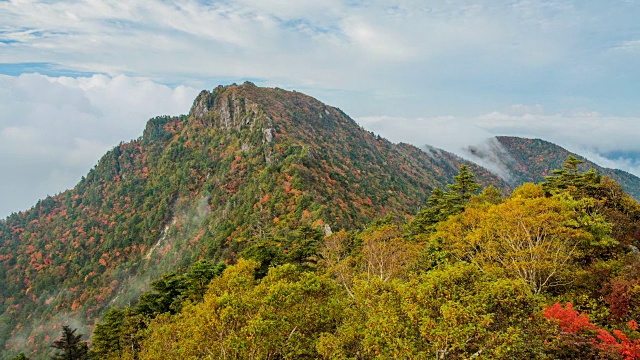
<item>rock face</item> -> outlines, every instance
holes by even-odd
[[[265,137],[265,141],[267,142],[271,142],[273,139],[273,132],[272,134],[273,129],[269,128],[265,129],[263,129],[263,130]]]
[[[209,97],[211,93],[206,90],[202,90],[195,100],[189,114],[192,118],[200,119],[209,112]]]

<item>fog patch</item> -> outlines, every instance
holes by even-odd
[[[576,110],[563,113],[547,114],[542,106],[538,104],[529,106],[518,104],[502,110],[476,116],[466,117],[446,116],[411,118],[387,116],[374,116],[362,117],[355,119],[366,129],[372,131],[394,142],[406,142],[421,148],[429,155],[433,155],[435,148],[443,149],[482,166],[509,182],[514,178],[509,171],[512,159],[497,141],[496,136],[514,136],[528,138],[538,138],[549,141],[577,154],[584,156],[601,166],[627,171],[640,177],[640,152],[638,148],[637,135],[640,131],[640,118],[610,116],[591,111]]]
[[[509,171],[509,163],[513,161],[508,153],[501,145],[494,135],[478,126],[470,119],[455,118],[451,116],[428,118],[409,119],[405,118],[380,116],[381,117],[370,117],[358,118],[358,122],[369,130],[376,132],[394,142],[406,142],[418,147],[431,157],[439,155],[440,149],[445,150],[484,167],[508,182],[512,181],[513,177]]]
[[[120,307],[135,304],[140,294],[151,289],[150,283],[170,271],[174,271],[181,266],[187,266],[193,253],[199,249],[195,244],[194,240],[198,238],[202,223],[211,215],[211,210],[209,205],[210,195],[206,194],[195,199],[180,198],[174,205],[174,214],[162,230],[157,242],[150,248],[139,262],[133,266],[138,269],[124,280],[120,289],[111,301],[106,310],[110,307],[116,306]]]
[[[515,162],[511,155],[500,143],[495,137],[491,137],[483,142],[470,145],[462,148],[461,151],[460,156],[481,166],[500,177],[508,183],[512,184],[514,179],[509,169],[515,164]]]

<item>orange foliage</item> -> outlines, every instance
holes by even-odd
[[[595,326],[590,323],[588,315],[583,313],[579,315],[578,311],[574,310],[572,304],[568,302],[564,308],[558,303],[557,303],[545,310],[544,315],[549,319],[553,319],[557,321],[560,328],[563,331],[571,333],[575,333],[585,329],[590,329],[595,330]]]

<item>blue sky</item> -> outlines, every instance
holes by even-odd
[[[362,125],[394,141],[407,141],[419,146],[429,143],[464,155],[463,146],[485,141],[492,135],[516,135],[544,138],[585,154],[604,165],[622,168],[639,175],[640,96],[640,2],[636,0],[586,1],[439,1],[401,0],[395,1],[319,0],[210,1],[96,0],[52,1],[14,0],[0,2],[0,211],[0,216],[30,207],[37,199],[70,187],[95,164],[103,152],[123,140],[139,137],[149,116],[186,113],[198,90],[248,80],[262,86],[275,86],[305,92],[347,112]]]

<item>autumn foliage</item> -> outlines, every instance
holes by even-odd
[[[624,360],[635,360],[640,359],[640,339],[630,340],[628,336],[620,330],[615,329],[610,332],[593,324],[589,320],[589,316],[574,309],[572,303],[567,303],[564,308],[560,303],[556,303],[543,311],[546,318],[556,323],[562,332],[568,334],[577,334],[586,337],[590,340],[594,347],[605,352],[613,353],[621,355]],[[638,328],[637,322],[632,320],[628,322],[628,331],[635,332]],[[638,333],[633,334],[637,337]]]
[[[150,289],[148,284],[166,272],[183,270],[200,257],[234,264],[243,252],[255,245],[262,251],[265,267],[290,259],[311,266],[319,259],[309,252],[317,240],[308,238],[308,228],[321,235],[331,229],[360,229],[373,219],[392,213],[402,217],[412,215],[426,200],[431,189],[445,186],[465,161],[449,153],[427,154],[417,148],[404,144],[397,145],[366,131],[341,111],[298,92],[262,88],[248,83],[243,85],[221,86],[198,97],[190,114],[176,117],[162,116],[149,120],[141,138],[119,144],[104,155],[73,189],[41,200],[30,210],[13,214],[0,222],[0,346],[18,354],[24,338],[31,350],[44,354],[49,350],[46,339],[55,336],[65,319],[74,319],[80,332],[87,334],[111,306],[124,306],[136,301],[139,294]],[[468,164],[483,182],[507,188],[497,177],[474,165]]]

